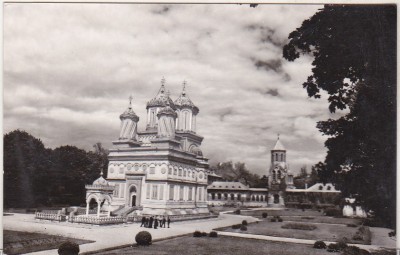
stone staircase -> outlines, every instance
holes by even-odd
[[[114,211],[113,210],[113,215],[115,215],[119,216],[124,217],[136,210],[140,210],[141,208],[142,207],[135,206],[133,207],[122,207]]]

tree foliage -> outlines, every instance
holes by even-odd
[[[24,131],[16,130],[9,133],[4,136],[4,201],[5,207],[23,207],[50,206],[56,204],[63,204],[78,205],[84,202],[85,184],[91,183],[99,176],[101,169],[107,166],[107,157],[106,153],[92,152],[87,152],[72,146],[62,146],[53,150],[45,148],[41,141]]]
[[[260,177],[259,175],[251,173],[247,168],[244,163],[240,162],[233,163],[232,160],[228,162],[218,163],[214,170],[215,170],[217,174],[221,175],[224,180],[231,181],[235,181],[240,182],[251,187],[259,188],[263,188],[267,187],[268,182],[266,176]]]
[[[395,5],[325,5],[324,8],[308,19],[304,21],[301,27],[290,33],[288,44],[284,46],[283,55],[290,62],[300,57],[300,53],[314,56],[312,73],[303,84],[310,97],[320,98],[322,90],[328,93],[329,111],[348,109],[348,113],[341,118],[318,122],[317,126],[323,134],[329,136],[325,144],[328,150],[325,162],[316,166],[321,174],[321,179],[333,181],[339,186],[345,196],[358,195],[361,203],[367,210],[371,209],[390,226],[395,227],[396,199],[396,72],[396,17],[397,11]]]

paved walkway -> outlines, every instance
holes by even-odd
[[[153,240],[158,240],[192,233],[196,230],[203,232],[209,232],[213,229],[223,227],[239,224],[244,220],[251,222],[259,221],[255,217],[230,214],[225,213],[220,214],[219,218],[179,222],[171,223],[171,228],[151,229],[141,228],[139,223],[117,225],[101,226],[96,226],[83,224],[61,223],[35,220],[33,214],[15,214],[12,216],[3,217],[4,229],[10,230],[32,232],[42,233],[95,241],[94,243],[82,244],[80,247],[81,252],[90,252],[118,247],[126,246],[133,243],[136,233],[142,230],[148,231],[152,234]],[[363,249],[374,250],[383,247],[393,249],[396,245],[396,241],[387,237],[388,229],[378,228],[371,228],[373,237],[372,245],[355,245]],[[285,242],[303,244],[314,244],[315,240],[300,239],[258,235],[242,233],[224,232],[217,232],[221,235],[272,241]],[[57,250],[46,250],[48,251],[35,252],[30,254],[40,255],[49,254],[57,254]],[[332,242],[325,242],[328,244]]]
[[[250,216],[246,216],[226,214],[221,214],[218,218],[189,221],[175,222],[171,222],[171,228],[151,229],[141,228],[139,223],[117,225],[101,226],[97,226],[82,224],[63,223],[35,220],[33,214],[15,214],[11,216],[3,217],[3,229],[10,230],[42,233],[44,234],[57,235],[74,238],[96,241],[93,243],[84,244],[80,245],[80,252],[87,252],[128,245],[133,243],[136,234],[140,231],[145,230],[150,232],[154,240],[183,235],[192,233],[196,230],[208,232],[215,228],[225,227],[235,224],[240,224],[244,219],[250,222],[254,222],[258,220]],[[57,254],[57,250],[46,250],[48,251],[35,252],[30,254],[40,255],[49,254]]]

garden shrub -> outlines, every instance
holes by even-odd
[[[283,219],[280,217],[278,217],[278,222],[283,222]]]
[[[239,214],[237,215],[241,214],[241,213],[240,209],[238,209],[234,211],[234,214]]]
[[[209,235],[205,232],[203,232],[202,231],[201,236],[205,237]]]
[[[195,232],[194,230],[193,237],[201,237],[202,235],[202,233],[200,231],[196,230]]]
[[[282,228],[287,229],[291,229],[306,230],[310,231],[315,229],[317,228],[316,226],[311,224],[295,223],[288,223],[284,225],[283,224]]]
[[[396,231],[392,231],[388,233],[388,236],[391,237],[395,237],[396,235]]]
[[[152,237],[150,233],[147,231],[141,231],[136,235],[135,240],[138,246],[139,245],[146,246],[150,245],[152,241]]]
[[[350,246],[346,247],[346,248],[342,250],[341,254],[344,255],[367,255],[371,254],[367,251],[363,249],[361,249],[355,246]]]
[[[329,252],[339,252],[340,250],[337,243],[332,243],[328,245],[327,250]]]
[[[263,218],[267,218],[268,214],[269,213],[263,212],[262,215]]]
[[[276,222],[278,220],[276,218],[272,218],[270,221],[272,222]]]
[[[348,247],[347,243],[347,241],[348,243],[347,238],[345,238],[341,239],[338,243],[337,241],[337,245],[339,249],[339,251],[341,251]]]
[[[326,249],[327,245],[326,246],[325,242],[321,241],[316,241],[313,246],[313,248],[320,249]]]
[[[218,237],[218,233],[216,231],[212,231],[209,233],[209,237],[215,237],[213,238]]]
[[[247,226],[243,225],[240,227],[241,232],[242,231],[247,231]]]
[[[243,225],[247,226],[248,224],[246,220],[244,220],[242,221],[242,225]]]
[[[236,225],[232,225],[232,229],[239,229],[241,226],[241,224],[234,224]]]
[[[58,249],[58,254],[61,255],[78,255],[80,250],[79,247],[79,245],[77,243],[69,241],[66,241],[61,244]]]
[[[370,230],[368,226],[362,226],[358,228],[357,232],[353,235],[352,239],[355,240],[364,241],[364,243],[369,244],[371,243],[371,235],[372,237]]]
[[[350,227],[357,227],[357,225],[355,224],[348,224],[345,226]]]

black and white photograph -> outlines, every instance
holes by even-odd
[[[85,254],[220,255],[325,255],[397,255],[399,250],[396,231],[397,169],[397,4],[269,3],[263,2],[239,3],[25,2],[3,2],[3,11],[3,107],[2,236],[0,240],[0,254],[71,255]]]

